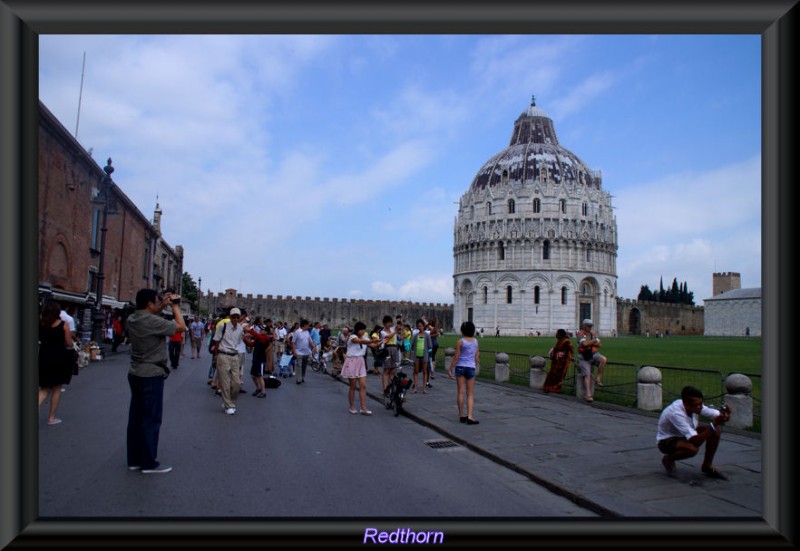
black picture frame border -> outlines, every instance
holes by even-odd
[[[185,34],[196,33],[431,34],[761,34],[762,40],[762,289],[763,395],[777,397],[762,404],[764,507],[763,519],[696,520],[687,518],[666,520],[638,519],[586,521],[513,519],[508,521],[443,519],[401,520],[400,525],[445,532],[446,544],[475,547],[521,545],[544,548],[585,546],[660,547],[702,543],[705,547],[794,547],[795,481],[793,470],[796,460],[791,422],[796,377],[791,347],[792,250],[797,218],[794,214],[796,175],[796,88],[797,1],[601,1],[502,2],[484,6],[474,2],[350,2],[346,4],[303,0],[278,4],[236,0],[225,3],[145,0],[108,3],[99,1],[0,0],[0,287],[4,292],[0,355],[0,547],[140,547],[151,545],[207,548],[282,545],[348,546],[361,544],[366,526],[393,530],[399,521],[370,519],[282,519],[276,522],[240,519],[136,519],[111,521],[103,519],[38,519],[38,442],[35,392],[36,322],[38,221],[38,34]]]

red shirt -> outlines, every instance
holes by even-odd
[[[170,337],[170,342],[183,342],[184,332],[182,331],[177,331],[175,334]]]

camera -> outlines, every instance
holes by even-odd
[[[180,304],[181,297],[177,296],[178,297],[173,297],[170,302],[173,304]],[[165,289],[164,294],[170,294],[174,295],[175,294],[175,290],[171,288],[167,288],[169,289]]]

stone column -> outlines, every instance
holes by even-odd
[[[545,370],[546,362],[545,358],[538,356],[530,356],[530,387],[541,390],[547,375]]]
[[[725,397],[725,402],[729,405],[731,410],[729,419],[726,425],[737,428],[753,427],[753,411],[752,382],[750,378],[742,374],[731,374],[725,379],[724,383],[727,393]]]
[[[499,352],[495,354],[495,380],[499,382],[507,382],[510,377],[510,372],[508,362],[510,357],[505,353]]]
[[[662,385],[661,387],[662,376],[661,372],[658,368],[651,366],[644,366],[637,372],[637,408],[650,411],[658,411],[662,409]]]

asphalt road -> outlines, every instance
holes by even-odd
[[[347,386],[309,370],[304,384],[296,385],[294,379],[286,379],[279,389],[268,389],[266,399],[253,398],[250,393],[239,395],[237,415],[226,416],[205,381],[209,361],[184,358],[180,368],[167,379],[158,460],[175,468],[168,474],[146,475],[126,469],[125,432],[129,394],[126,376],[129,357],[122,347],[123,352],[89,364],[64,392],[58,414],[63,424],[46,426],[46,405],[39,413],[39,517],[174,517],[255,518],[404,517],[477,517],[484,518],[595,517],[593,513],[536,484],[529,479],[460,446],[437,449],[427,443],[444,437],[406,417],[395,417],[374,399],[367,400],[373,416],[353,415],[348,412]],[[378,376],[367,377],[372,391],[380,385]],[[244,386],[251,392],[254,384],[247,376]]]

